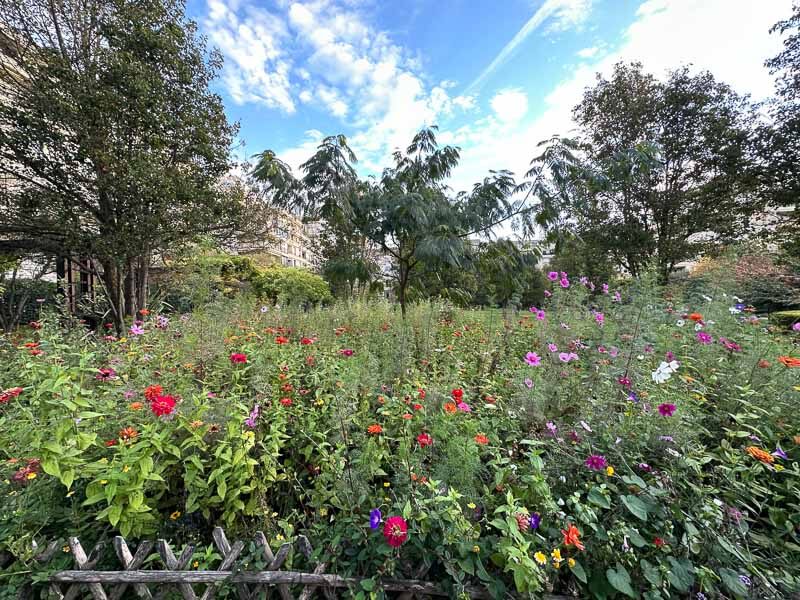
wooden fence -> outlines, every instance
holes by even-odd
[[[78,600],[84,598],[99,600],[120,600],[128,593],[149,600],[157,600],[176,590],[184,600],[212,600],[222,584],[231,586],[239,600],[255,600],[269,595],[274,588],[282,600],[294,600],[297,592],[299,600],[309,600],[314,594],[335,599],[340,592],[352,596],[366,578],[339,576],[325,573],[326,563],[316,563],[312,572],[286,571],[281,569],[292,548],[313,562],[313,548],[305,536],[299,536],[294,544],[285,543],[274,553],[262,531],[255,534],[254,541],[266,564],[265,569],[256,571],[236,569],[236,563],[245,545],[244,541],[229,542],[222,528],[214,528],[213,539],[222,559],[216,571],[190,570],[194,548],[188,545],[177,558],[166,540],[142,541],[133,553],[123,537],[117,536],[112,543],[122,570],[95,570],[103,548],[100,544],[87,555],[78,538],[69,538],[68,544],[75,562],[75,569],[55,573],[48,578],[51,594],[60,600]],[[375,582],[375,588],[396,593],[401,600],[411,600],[417,596],[449,596],[449,592],[434,583],[413,579],[382,579]],[[471,587],[464,590],[472,598],[492,598],[484,588]],[[39,560],[48,561],[58,551],[59,543],[54,542],[40,555]],[[144,565],[155,548],[159,559]],[[426,571],[419,571],[417,577],[423,577]]]

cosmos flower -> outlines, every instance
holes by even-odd
[[[676,405],[669,403],[663,403],[658,406],[658,411],[662,416],[667,417],[671,417],[675,413],[676,409]]]
[[[585,461],[585,466],[592,470],[600,471],[605,469],[607,465],[607,461],[603,455],[590,455]]]
[[[530,366],[540,366],[541,362],[541,358],[534,352],[528,352],[525,357],[525,362]]]

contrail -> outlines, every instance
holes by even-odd
[[[464,93],[468,94],[480,87],[484,81],[488,77],[511,56],[519,45],[552,14],[563,5],[563,0],[546,0],[544,3],[506,45],[494,59],[466,89]]]

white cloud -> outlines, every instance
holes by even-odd
[[[467,88],[466,93],[470,93],[477,90],[489,77],[513,55],[518,47],[540,26],[549,21],[548,31],[562,31],[579,26],[587,19],[591,10],[592,0],[546,0],[506,45],[502,49],[492,61]]]
[[[516,89],[505,89],[494,95],[490,102],[491,107],[498,119],[504,122],[516,122],[523,118],[528,110],[528,97],[522,90]]]
[[[581,58],[588,59],[592,58],[599,53],[601,47],[597,46],[589,47],[582,49],[575,54]]]
[[[255,7],[248,7],[241,17],[233,8],[234,4],[226,4],[226,0],[208,0],[209,12],[203,24],[211,42],[221,50],[226,60],[222,77],[234,102],[241,104],[249,102],[259,103],[291,113],[295,112],[295,105],[292,99],[290,79],[291,61],[281,45],[288,33],[282,19],[271,13]]]
[[[454,133],[453,140],[462,146],[462,162],[454,173],[451,185],[456,189],[468,189],[475,180],[489,169],[509,168],[520,177],[527,170],[529,162],[537,153],[537,143],[555,134],[568,135],[575,130],[570,111],[580,101],[584,89],[594,84],[596,72],[609,76],[616,62],[637,60],[642,62],[646,70],[663,77],[668,70],[691,63],[695,70],[706,69],[741,93],[751,93],[756,100],[768,97],[773,91],[773,80],[763,65],[764,60],[780,51],[780,38],[768,33],[770,26],[791,13],[791,0],[774,0],[764,3],[756,3],[749,0],[648,0],[640,6],[634,22],[625,30],[621,42],[616,48],[589,64],[584,63],[548,93],[544,100],[544,108],[534,119],[498,132],[498,122],[491,119],[476,122]]]

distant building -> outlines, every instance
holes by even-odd
[[[236,249],[239,254],[249,256],[260,266],[277,265],[306,268],[317,272],[321,265],[319,242],[321,225],[317,223],[304,223],[301,218],[286,211],[276,211],[272,217],[269,229],[269,238],[256,243],[250,243]]]

